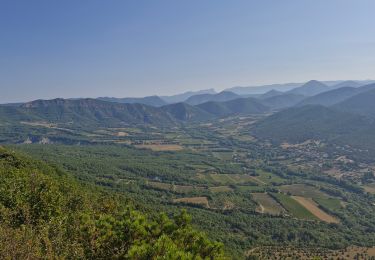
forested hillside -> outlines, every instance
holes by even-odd
[[[223,259],[223,249],[221,244],[209,241],[205,235],[193,229],[190,224],[190,217],[183,211],[172,219],[168,218],[165,214],[151,214],[157,217],[151,217],[134,209],[135,205],[124,198],[105,193],[99,190],[78,184],[63,172],[40,162],[32,160],[0,147],[0,259],[38,259],[42,258],[53,259],[59,258],[82,259],[108,259],[112,258],[127,259]]]

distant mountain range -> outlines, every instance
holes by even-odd
[[[278,90],[271,90],[263,94],[245,97],[226,91],[219,93],[210,93],[194,95],[190,92],[186,101],[170,104],[156,96],[141,98],[132,98],[66,99],[38,100],[26,103],[6,105],[0,105],[0,121],[3,126],[10,125],[18,127],[26,122],[44,122],[75,127],[118,127],[136,125],[148,125],[162,127],[171,127],[192,122],[203,122],[229,116],[271,114],[266,116],[251,127],[251,131],[257,138],[269,140],[276,143],[288,142],[295,143],[318,139],[343,145],[350,145],[359,149],[375,151],[375,83],[366,85],[349,82],[341,82],[335,85],[328,85],[315,81],[311,81],[285,93]]]
[[[160,107],[160,106],[167,105],[168,103],[158,96],[146,96],[148,97],[136,98],[123,98],[103,97],[99,97],[98,100],[106,101],[110,102],[123,103],[127,103],[132,104],[137,103],[151,106]]]
[[[241,98],[241,96],[236,94],[232,92],[226,91],[221,92],[216,94],[205,94],[195,95],[190,97],[184,101],[186,103],[192,105],[198,105],[207,102],[211,101],[218,102],[223,102],[232,100],[237,98]]]
[[[254,87],[235,87],[216,93],[214,89],[209,89],[193,92],[187,92],[171,96],[150,96],[135,98],[128,98],[100,97],[99,100],[111,102],[132,104],[137,103],[157,107],[165,106],[165,105],[183,102],[195,106],[209,101],[216,102],[223,102],[241,98],[250,97],[264,100],[269,98],[274,98],[267,102],[266,102],[272,109],[279,109],[295,105],[297,101],[303,102],[301,97],[313,97],[313,96],[343,87],[358,88],[373,81],[328,81],[322,82],[313,80],[306,83],[297,83],[277,84]],[[311,101],[305,101],[308,103]],[[275,98],[277,96],[281,97]]]
[[[103,101],[95,99],[80,99],[76,100],[62,99],[56,99],[52,100],[38,100],[24,104],[18,107],[12,107],[14,111],[14,115],[29,115],[33,120],[37,119],[41,121],[46,121],[54,123],[59,123],[79,125],[84,125],[117,126],[127,124],[162,124],[169,125],[173,123],[173,118],[170,118],[162,109],[137,103],[135,104],[126,104]]]
[[[127,98],[104,97],[100,97],[97,99],[104,101],[120,103],[127,103],[132,104],[137,103],[151,106],[160,107],[169,104],[184,102],[190,98],[194,96],[198,96],[196,97],[202,96],[209,95],[207,96],[215,95],[216,93],[214,89],[208,89],[206,90],[185,92],[185,93],[175,95],[171,96],[162,96],[160,97],[155,95],[151,96],[132,98],[133,97]]]
[[[333,88],[329,87],[323,83],[315,80],[312,80],[299,87],[293,89],[287,92],[288,93],[300,95],[309,96],[313,96],[318,94],[329,90]]]
[[[74,100],[68,99],[38,100],[22,104],[18,106],[0,106],[0,119],[4,122],[8,122],[17,124],[22,121],[58,123],[63,124],[69,124],[79,126],[102,126],[111,127],[136,124],[146,124],[160,126],[168,126],[186,122],[207,120],[232,114],[255,114],[262,113],[269,110],[269,108],[261,104],[258,100],[250,98],[240,98],[240,99],[224,102],[208,102],[195,106],[190,105],[186,103],[178,103],[167,105],[160,107],[155,107],[137,103],[132,104],[126,103],[109,102],[96,99],[78,99]],[[220,110],[212,109],[213,106],[220,107]]]
[[[299,103],[306,98],[304,95],[297,94],[291,93],[282,93],[282,94],[274,96],[269,97],[261,100],[262,104],[263,104],[274,110],[278,110],[286,108],[291,107]]]
[[[198,107],[203,110],[209,113],[218,117],[233,115],[259,114],[269,111],[269,107],[265,106],[258,100],[254,98],[240,98],[224,102],[218,102],[212,101],[200,104]]]
[[[330,106],[345,100],[345,99],[349,98],[354,95],[357,94],[357,89],[352,87],[342,87],[340,88],[321,93],[314,96],[303,99],[298,105],[300,106],[307,105],[317,105]]]
[[[255,86],[241,87],[241,86],[225,89],[225,91],[229,91],[239,95],[256,95],[263,94],[269,91],[274,90],[284,92],[290,91],[291,90],[302,86],[307,83],[286,83],[284,84],[275,84],[259,86]],[[351,81],[336,80],[338,81],[321,81],[321,83],[329,87],[338,88],[346,86],[351,87],[357,87],[373,83],[375,83],[375,80],[365,80],[355,81],[349,80]]]
[[[339,103],[335,104],[332,108],[342,111],[350,113],[364,116],[375,119],[375,84],[372,84],[372,89],[365,91],[360,91],[360,93],[349,98]]]
[[[235,93],[239,95],[246,95],[263,94],[269,91],[274,90],[275,90],[284,92],[301,86],[305,83],[288,83],[284,84],[275,84],[260,86],[251,86],[245,87],[239,86],[226,89],[225,90],[225,91],[229,91]]]
[[[191,91],[180,94],[169,96],[161,96],[162,99],[166,102],[170,104],[175,103],[183,102],[192,96],[196,95],[207,94],[216,94],[216,91],[213,89],[207,89],[205,90],[195,91]]]
[[[363,86],[357,82],[341,82],[335,85],[328,86],[318,81],[310,81],[300,86],[286,92],[271,90],[261,95],[246,98],[232,92],[226,91],[212,94],[212,90],[205,90],[206,94],[186,93],[182,97],[190,96],[183,102],[169,104],[159,96],[152,96],[141,98],[124,98],[70,99],[38,100],[22,104],[6,105],[0,106],[0,119],[8,120],[13,118],[19,121],[24,120],[45,120],[51,122],[57,122],[83,124],[117,125],[126,124],[143,124],[168,125],[181,122],[205,120],[232,115],[258,114],[273,111],[277,111],[293,107],[302,107],[306,105],[321,105],[348,113],[355,113],[359,115],[371,117],[375,115],[373,107],[374,94],[375,84]]]
[[[306,98],[302,102],[298,104],[299,106],[303,105],[312,104],[327,106],[330,106],[336,104],[356,95],[370,90],[375,88],[375,84],[368,84],[370,85],[361,86],[356,88],[347,86],[338,88],[318,94],[314,96]]]
[[[290,143],[298,143],[310,140],[323,140],[337,143],[343,145],[350,145],[359,149],[365,149],[375,151],[375,84],[370,84],[365,86],[355,88],[347,87],[343,87],[319,94],[308,98],[301,102],[296,106],[286,109],[267,117],[255,124],[253,132],[257,137],[267,139],[277,143],[287,142]]]

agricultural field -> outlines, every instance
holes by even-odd
[[[265,187],[259,186],[245,186],[240,185],[236,186],[236,191],[238,191],[244,193],[261,193],[265,192]]]
[[[304,197],[315,198],[326,198],[329,196],[317,188],[313,186],[304,184],[293,184],[291,185],[284,185],[279,187],[280,191],[281,191],[285,193],[290,193],[291,195]]]
[[[255,173],[259,175],[253,178],[255,178],[256,179],[263,185],[275,183],[276,184],[281,184],[285,182],[286,181],[282,178],[276,175],[269,172],[265,171],[261,169],[257,169]]]
[[[228,161],[232,160],[233,152],[213,152],[213,156],[214,156],[219,159]]]
[[[210,174],[199,174],[197,178],[205,180],[210,183],[210,182],[215,184],[222,185],[242,185],[246,184],[252,186],[257,185],[257,181],[259,183],[254,177],[246,174],[222,174],[212,173]]]
[[[292,198],[296,200],[298,202],[315,216],[318,218],[322,221],[329,223],[339,223],[339,220],[336,218],[328,214],[319,208],[319,207],[312,199],[299,196],[292,196]]]
[[[285,209],[269,195],[266,193],[252,193],[251,195],[254,200],[258,203],[257,212],[262,213],[264,213],[272,215],[281,215],[285,213]]]
[[[272,196],[278,202],[287,210],[289,214],[295,217],[300,219],[311,220],[318,220],[318,218],[296,200],[292,197],[282,193],[273,193]]]
[[[234,190],[231,187],[227,186],[217,186],[215,187],[209,187],[209,190],[214,193],[223,192],[231,192]]]
[[[135,147],[142,149],[149,149],[153,151],[179,151],[184,149],[181,145],[173,144],[143,144],[139,145],[135,145]]]
[[[168,183],[156,182],[148,181],[147,183],[150,187],[167,191],[169,191],[177,193],[187,193],[195,191],[202,191],[206,189],[205,187],[188,185],[177,185]]]
[[[364,186],[365,191],[372,194],[375,194],[375,183],[371,183],[373,184],[368,184]]]
[[[192,204],[204,206],[204,207],[209,208],[209,203],[207,197],[184,197],[186,198],[182,198],[174,199],[173,202],[175,203],[179,203]]]
[[[323,198],[313,198],[314,201],[324,208],[328,209],[331,211],[337,211],[343,208],[345,205],[342,201],[336,198],[327,197],[325,198],[321,197]]]

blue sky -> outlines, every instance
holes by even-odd
[[[116,97],[172,94],[189,90],[212,88],[219,90],[238,85],[254,85],[285,82],[301,82],[313,79],[323,80],[346,79],[375,79],[375,1],[371,0],[237,0],[191,0],[187,1],[165,0],[154,1],[100,0],[66,0],[62,1],[44,0],[0,0],[0,102],[26,101],[39,98],[117,96]]]

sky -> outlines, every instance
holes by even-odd
[[[66,0],[62,1],[48,0],[0,0],[0,102],[14,102],[53,98],[113,96],[120,97],[174,94],[191,90],[213,88],[220,90],[231,87],[291,82],[303,82],[313,79],[322,80],[375,79],[375,0],[190,0],[186,1],[166,0],[151,1],[135,0]]]

